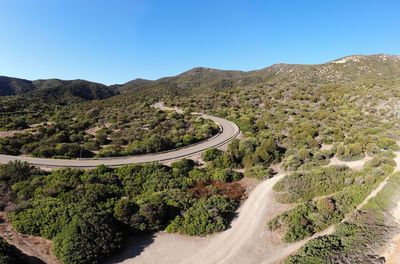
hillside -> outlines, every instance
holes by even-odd
[[[86,100],[104,99],[114,95],[117,93],[117,86],[106,86],[102,84],[81,80],[72,80],[68,81],[55,79],[30,81],[22,79],[7,77],[0,77],[0,96],[8,96],[19,95],[27,97],[39,98],[45,100],[56,100],[71,98]]]
[[[400,56],[379,54],[366,56],[360,55],[347,56],[327,63],[314,65],[276,64],[259,70],[249,71],[232,71],[198,67],[175,76],[162,78],[154,81],[142,79],[136,79],[121,85],[106,86],[101,84],[83,80],[75,80],[67,81],[55,79],[30,81],[22,79],[0,76],[0,96],[25,94],[30,96],[56,99],[66,97],[74,97],[86,100],[103,99],[116,95],[120,91],[124,93],[154,93],[162,91],[172,95],[187,95],[209,91],[219,91],[234,88],[242,88],[256,85],[261,86],[266,83],[277,82],[299,83],[306,82],[332,84],[357,81],[365,78],[370,79],[375,77],[400,78]]]
[[[213,125],[190,113],[209,113],[236,123],[240,127],[241,137],[233,140],[225,149],[210,148],[192,161],[183,159],[168,166],[153,163],[110,168],[100,166],[93,170],[69,169],[43,171],[24,163],[12,162],[0,166],[0,185],[5,194],[1,206],[18,232],[43,237],[53,241],[52,253],[65,264],[86,264],[99,262],[119,253],[119,247],[127,246],[129,253],[127,263],[154,263],[154,259],[165,259],[164,263],[190,263],[193,256],[203,263],[216,263],[223,259],[228,263],[248,263],[272,262],[273,252],[280,252],[279,261],[289,256],[285,263],[375,263],[388,241],[400,232],[400,220],[389,213],[397,199],[394,195],[400,187],[399,174],[394,173],[399,166],[400,148],[400,57],[388,55],[355,55],[316,65],[276,64],[266,68],[249,72],[196,68],[175,76],[152,81],[137,79],[122,85],[106,86],[85,81],[67,81],[55,80],[29,81],[6,79],[4,89],[19,95],[0,97],[0,130],[7,135],[0,139],[0,153],[48,158],[109,157],[150,153],[190,145],[215,134]],[[166,106],[182,108],[182,114],[155,109],[152,104],[162,100]],[[192,241],[208,244],[204,248],[190,247]],[[143,244],[138,235],[147,234],[152,238]],[[203,236],[218,232],[222,235],[192,238],[188,236]],[[168,245],[168,250],[161,250],[160,245]],[[190,258],[176,259],[186,253]],[[387,190],[371,199],[380,190]]]
[[[0,96],[15,95],[23,94],[33,90],[35,89],[35,87],[32,82],[27,80],[9,77],[0,76]]]
[[[369,79],[375,76],[390,76],[390,78],[395,78],[400,75],[400,56],[386,55],[381,54],[365,56],[359,55],[345,57],[328,63],[312,65],[280,64],[275,64],[263,69],[245,72],[241,71],[229,71],[198,67],[173,77],[168,77],[153,81],[140,79],[126,83],[120,87],[121,92],[127,93],[131,92],[136,93],[143,91],[154,93],[158,90],[162,90],[172,95],[186,95],[194,93],[202,93],[208,91],[219,91],[234,88],[242,88],[256,85],[261,86],[268,82],[282,82],[295,83],[299,82],[328,83],[334,84],[354,81],[367,78]]]

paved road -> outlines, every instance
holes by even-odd
[[[90,168],[103,164],[107,166],[112,166],[112,167],[135,163],[142,163],[159,161],[160,162],[171,161],[189,157],[204,151],[209,148],[214,147],[218,148],[228,143],[238,136],[240,131],[237,125],[232,122],[225,119],[210,115],[204,114],[199,114],[204,118],[210,119],[220,125],[221,129],[220,133],[205,141],[182,148],[174,150],[151,154],[133,156],[109,158],[89,159],[70,160],[66,159],[53,159],[39,158],[5,155],[0,155],[0,163],[6,163],[15,160],[25,161],[33,165],[44,168],[61,168],[65,167]],[[162,103],[158,103],[153,106],[165,110],[178,110],[166,107]]]

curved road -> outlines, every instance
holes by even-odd
[[[177,159],[186,158],[202,152],[209,148],[213,147],[217,148],[225,145],[237,137],[240,132],[238,126],[234,123],[225,119],[210,115],[204,114],[198,114],[202,117],[213,121],[221,126],[221,131],[216,135],[206,140],[186,147],[173,150],[156,153],[141,155],[121,157],[90,159],[79,159],[75,160],[63,159],[52,159],[28,157],[22,156],[0,155],[0,163],[5,163],[16,160],[25,161],[33,165],[44,168],[63,168],[67,167],[76,168],[92,168],[102,164],[113,167],[135,163],[158,162],[172,161]],[[180,112],[180,110],[176,108],[169,108],[164,106],[162,102],[161,102],[154,105],[154,107],[164,110],[172,110]]]

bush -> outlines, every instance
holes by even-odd
[[[361,144],[359,143],[353,143],[355,144],[350,144],[346,146],[342,145],[337,146],[337,150],[336,154],[340,160],[349,161],[356,160],[364,158],[365,154],[364,155],[364,150]]]
[[[202,156],[204,161],[212,161],[216,159],[221,156],[223,152],[221,150],[214,148],[210,148],[205,151]]]
[[[121,147],[115,146],[108,146],[101,149],[100,150],[97,154],[96,156],[99,157],[114,157],[121,156]]]
[[[89,210],[74,216],[73,220],[54,238],[54,253],[64,264],[94,264],[99,263],[117,249],[121,247],[122,238],[122,234],[107,215],[93,211],[89,209]]]
[[[37,174],[42,174],[42,172],[36,168],[30,165],[26,162],[16,161],[12,161],[8,163],[3,165],[0,165],[0,181],[4,181],[10,184],[29,179],[32,175]]]
[[[215,169],[215,170],[210,172],[212,172],[212,179],[218,181],[226,182],[230,182],[240,180],[243,176],[241,173],[234,171],[230,169]]]
[[[199,232],[208,233],[223,230],[227,225],[243,194],[238,184],[227,184],[210,180],[215,171],[197,167],[193,160],[184,159],[173,163],[170,167],[156,163],[109,168],[102,166],[90,170],[62,169],[45,172],[35,169],[24,163],[11,163],[0,166],[4,193],[17,203],[17,209],[10,213],[10,220],[14,227],[22,233],[46,237],[54,241],[54,251],[57,257],[66,264],[83,263],[96,263],[103,260],[119,247],[122,238],[121,227],[128,234],[133,234],[159,231],[165,229],[179,215],[184,221],[193,221],[203,228]],[[229,169],[219,170],[221,178],[227,181],[234,181],[241,178],[241,174]],[[207,193],[206,197],[195,194],[194,187],[201,183]],[[8,198],[1,201],[4,208]]]
[[[271,168],[263,166],[264,165],[256,165],[246,170],[245,171],[244,176],[246,177],[255,178],[261,180],[267,179],[272,177],[274,175],[274,171]]]
[[[181,216],[177,216],[166,229],[169,232],[177,232],[189,235],[199,235],[203,236],[215,232],[221,231],[226,229],[229,223],[227,217],[232,215],[238,206],[238,203],[231,199],[219,195],[215,195],[208,198],[202,198],[200,200]]]
[[[10,217],[13,227],[25,234],[30,234],[44,237],[50,239],[54,238],[71,220],[68,206],[58,199],[48,197],[36,200],[33,202],[32,207],[25,210],[21,210],[11,213]]]

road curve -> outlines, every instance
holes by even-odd
[[[92,168],[103,164],[107,166],[114,167],[135,163],[162,162],[171,161],[189,157],[202,152],[213,147],[217,148],[225,145],[234,139],[239,135],[240,131],[237,125],[234,123],[225,119],[210,115],[204,114],[198,114],[204,118],[212,120],[220,126],[220,132],[216,135],[204,141],[185,147],[173,150],[156,153],[141,155],[121,157],[90,159],[78,159],[74,160],[66,159],[56,159],[38,158],[22,156],[0,155],[0,163],[5,163],[17,160],[28,162],[32,165],[44,168],[63,168],[67,167],[74,168]],[[179,112],[181,110],[165,107],[161,102],[154,105],[154,107],[160,108],[162,110],[174,110]]]

